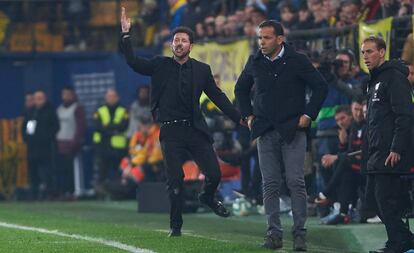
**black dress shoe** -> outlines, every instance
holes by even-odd
[[[214,201],[213,205],[211,206],[210,207],[216,215],[220,216],[221,217],[229,217],[231,214],[224,206],[221,201]]]
[[[279,249],[283,247],[283,242],[281,237],[274,235],[266,235],[264,241],[264,242],[262,245],[263,248],[270,249]]]
[[[171,229],[168,235],[168,237],[180,237],[181,235],[181,230],[179,229]]]
[[[226,209],[222,203],[222,202],[215,200],[208,201],[203,195],[202,195],[199,196],[200,203],[207,206],[217,215],[221,217],[229,217],[231,213]]]

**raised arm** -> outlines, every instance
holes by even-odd
[[[155,65],[154,60],[150,60],[140,57],[135,56],[131,43],[130,38],[130,33],[131,21],[127,16],[126,11],[123,6],[121,9],[121,29],[122,33],[121,35],[120,46],[121,50],[125,57],[127,63],[134,71],[144,75],[152,75]]]
[[[125,7],[122,7],[121,10],[121,27],[122,33],[129,33],[131,25],[131,22],[129,18],[127,17]]]

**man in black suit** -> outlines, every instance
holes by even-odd
[[[30,183],[31,187],[32,199],[36,200],[55,197],[56,191],[56,175],[53,160],[56,142],[56,134],[59,130],[60,126],[56,111],[53,106],[48,100],[46,93],[42,90],[38,90],[33,94],[34,102],[34,107],[32,111],[25,120],[25,140],[27,145],[29,172]]]
[[[316,119],[320,108],[327,94],[327,83],[315,69],[305,55],[296,52],[284,42],[284,33],[281,24],[272,20],[261,22],[259,27],[258,38],[260,49],[256,54],[250,57],[236,84],[235,93],[242,115],[247,121],[253,139],[258,138],[257,142],[259,155],[259,163],[263,180],[263,195],[268,227],[263,247],[274,249],[282,248],[282,229],[279,216],[279,203],[280,187],[282,183],[282,175],[285,174],[286,182],[291,194],[294,224],[293,229],[294,242],[293,246],[295,251],[306,251],[306,231],[305,227],[306,215],[306,194],[304,178],[304,160],[306,145],[306,135],[305,130],[309,125],[312,119]],[[255,84],[255,95],[252,107],[249,95],[253,84]],[[312,91],[312,96],[307,104],[306,100],[306,87]]]
[[[126,9],[122,8],[121,21],[122,32],[121,47],[129,66],[138,73],[152,77],[151,94],[151,110],[156,119],[161,125],[160,138],[161,146],[167,171],[167,181],[170,203],[170,226],[171,230],[169,236],[180,236],[182,224],[182,209],[183,201],[182,192],[184,176],[182,166],[189,153],[194,159],[205,175],[205,182],[202,192],[199,196],[200,202],[208,206],[219,216],[228,217],[230,214],[220,201],[215,200],[214,196],[221,178],[221,174],[215,152],[212,147],[212,138],[209,133],[208,128],[200,109],[199,100],[202,92],[205,92],[210,99],[227,115],[236,123],[240,122],[240,114],[234,107],[222,91],[216,86],[209,66],[188,57],[193,45],[193,33],[189,28],[180,27],[173,31],[173,37],[171,47],[174,57],[156,57],[150,60],[134,56],[129,36],[130,22],[125,13]]]

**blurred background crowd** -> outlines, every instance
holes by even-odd
[[[28,55],[42,59],[50,56],[56,61],[68,59],[89,61],[93,53],[93,64],[112,65],[100,60],[103,52],[117,54],[119,38],[119,15],[121,6],[125,6],[132,23],[132,40],[139,55],[150,56],[161,53],[170,38],[170,33],[176,26],[188,26],[194,30],[198,44],[213,42],[226,43],[241,39],[249,42],[249,54],[257,49],[256,34],[259,24],[266,19],[275,19],[283,24],[288,42],[307,55],[329,84],[329,92],[317,119],[308,133],[309,142],[305,170],[310,212],[321,216],[324,223],[331,224],[378,220],[361,202],[365,179],[362,172],[364,167],[363,144],[365,100],[363,95],[368,76],[359,65],[358,26],[361,22],[370,23],[393,16],[392,29],[387,40],[391,58],[402,58],[410,67],[410,83],[414,86],[414,46],[412,16],[414,9],[414,0],[124,0],[17,0],[13,1],[0,1],[0,52],[11,60],[13,67],[20,68]],[[33,66],[21,82],[51,81],[48,86],[23,84],[19,92],[25,94],[23,122],[17,124],[27,147],[28,191],[13,196],[18,199],[47,200],[73,200],[86,196],[104,199],[134,198],[136,188],[144,182],[163,182],[165,178],[159,140],[159,127],[152,119],[149,103],[150,84],[148,79],[141,79],[130,88],[118,85],[132,86],[115,76],[117,72],[84,74],[82,67],[74,67],[64,62],[72,72],[80,73],[67,78],[58,68],[47,71],[56,72],[41,79],[36,77],[41,66]],[[233,125],[208,98],[202,98],[201,107],[214,138],[214,144],[223,176],[222,198],[230,203],[236,196],[244,198],[262,213],[261,178],[255,141],[250,141],[248,128]],[[198,181],[204,177],[189,156],[184,168],[187,182]],[[285,186],[281,200],[281,211],[290,212],[289,193]],[[222,87],[223,79],[229,82],[228,73],[217,73],[213,75],[218,86]],[[88,167],[93,168],[90,176],[83,176]],[[90,185],[90,192],[83,191],[81,185]],[[7,143],[0,144],[0,150],[4,151]],[[66,84],[60,79],[53,75],[64,76]],[[3,136],[9,135],[0,124]],[[100,84],[98,88],[81,88]],[[114,88],[122,87],[123,92]]]
[[[137,47],[152,47],[168,41],[170,31],[180,25],[188,26],[195,31],[198,40],[215,39],[219,38],[254,37],[259,23],[266,19],[275,19],[282,23],[286,32],[319,28],[341,28],[354,25],[360,22],[368,22],[390,17],[401,17],[413,14],[413,2],[409,0],[130,0],[126,1],[116,0],[68,0],[62,1],[30,0],[0,1],[0,28],[1,32],[0,41],[3,51],[29,51],[34,46],[37,51],[112,50],[117,50],[117,38],[112,34],[119,29],[119,14],[121,5],[126,7],[133,23],[133,29]]]

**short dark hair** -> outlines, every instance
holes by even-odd
[[[180,26],[176,28],[175,28],[172,33],[172,38],[176,35],[174,34],[180,33],[184,33],[188,35],[191,45],[194,41],[194,32],[189,28],[184,26]]]
[[[366,104],[366,100],[361,96],[357,96],[353,98],[351,104],[353,103],[357,103],[362,105]]]
[[[280,11],[281,10],[282,10],[286,8],[290,11],[288,12],[294,13],[298,11],[296,9],[290,1],[285,1],[287,0],[280,2],[278,7]]]
[[[259,28],[268,27],[273,27],[275,35],[279,36],[283,36],[284,35],[284,31],[281,23],[274,20],[265,20],[267,21],[263,21],[259,26]]]
[[[266,10],[265,10],[261,8],[256,5],[253,6],[253,11],[251,12],[256,13],[257,13],[264,17],[268,16],[267,15]]]
[[[349,105],[341,105],[339,106],[338,106],[335,112],[335,116],[336,115],[340,113],[344,113],[350,115],[352,115],[351,109]]]
[[[369,42],[373,42],[375,43],[378,50],[382,49],[386,50],[386,42],[380,37],[371,35],[371,36],[368,37],[363,40],[363,43]]]

